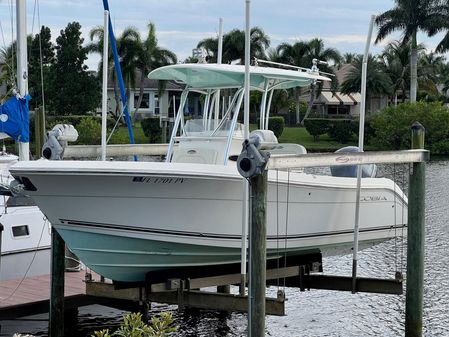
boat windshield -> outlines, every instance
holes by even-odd
[[[233,121],[229,119],[222,120],[218,120],[218,126],[214,129],[210,128],[207,122],[203,119],[190,119],[185,122],[184,131],[185,136],[211,137],[215,136],[220,137],[227,136],[231,130],[233,126]],[[243,132],[243,125],[237,122],[235,127],[234,132]]]

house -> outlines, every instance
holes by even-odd
[[[163,86],[164,88],[160,93],[158,80],[151,80],[145,77],[143,85],[143,96],[135,118],[139,120],[148,117],[173,118],[179,107],[181,94],[184,89],[184,85],[176,83],[172,81],[166,81]],[[196,96],[189,95],[188,101],[183,112],[187,115],[193,115],[197,116],[201,114],[201,103],[198,95]],[[140,82],[136,80],[133,87],[130,89],[128,107],[132,117],[136,110],[140,94]],[[113,79],[109,79],[108,84],[108,111],[116,111],[116,103],[114,85]],[[135,78],[140,80],[140,72]],[[118,98],[120,94],[117,87]]]
[[[333,92],[331,90],[331,82],[325,82],[319,97],[315,100],[314,105],[316,109],[316,114],[318,115],[332,117],[336,116],[339,117],[358,117],[360,114],[361,93],[352,93],[348,95],[344,94],[337,90]],[[380,96],[373,96],[368,99],[366,103],[366,115],[368,116],[387,106],[389,101],[387,95],[382,95]],[[344,64],[338,68],[336,67],[334,71],[337,80],[339,84],[343,83],[346,77],[353,67],[351,64]]]

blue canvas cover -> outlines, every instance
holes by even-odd
[[[29,118],[28,101],[32,98],[28,95],[23,98],[12,97],[4,104],[0,106],[0,131],[5,133],[14,139],[23,142],[29,142]]]

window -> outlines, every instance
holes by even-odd
[[[158,114],[157,115],[160,113],[159,100],[158,95],[156,92],[154,95],[154,114]]]
[[[27,196],[12,196],[8,198],[6,205],[7,207],[11,207],[30,206],[36,206],[36,205],[33,199]]]
[[[143,93],[142,100],[140,104],[139,108],[145,109],[149,109],[149,93]],[[134,106],[137,107],[138,102],[139,98],[139,94],[137,93],[135,93],[134,98]]]
[[[29,235],[29,230],[28,225],[21,225],[19,226],[13,226],[12,228],[12,232],[14,237],[27,236]]]

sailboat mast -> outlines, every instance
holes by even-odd
[[[28,78],[27,55],[27,44],[26,21],[26,0],[16,0],[17,33],[17,78],[19,94],[23,99],[28,93]],[[29,142],[19,142],[19,160],[29,160]]]

